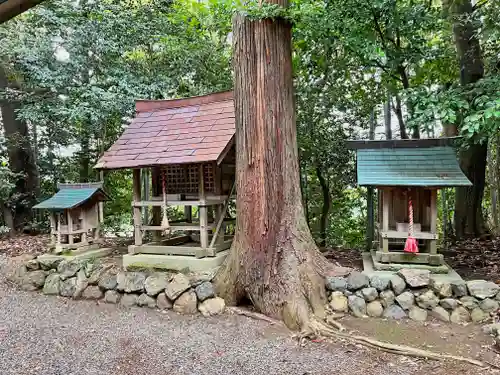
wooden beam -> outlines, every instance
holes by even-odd
[[[390,230],[388,231],[381,231],[381,234],[382,238],[402,239],[406,239],[408,236],[408,232],[404,231],[405,232],[401,231]],[[427,232],[414,232],[413,235],[416,239],[431,240],[436,239],[437,235],[435,233]]]
[[[141,228],[142,222],[141,211],[140,207],[134,204],[133,212],[134,218],[134,245],[138,246],[142,245],[142,235]],[[133,202],[135,203],[141,201],[141,186],[140,169],[133,169]]]
[[[53,246],[56,244],[57,240],[56,221],[56,217],[54,212],[50,212],[49,214],[50,228],[50,245]]]
[[[382,230],[386,233],[389,229],[389,214],[390,190],[386,189],[382,189],[382,202],[383,206],[382,219]],[[389,251],[389,247],[388,238],[382,236],[382,249],[385,253]]]
[[[221,211],[219,215],[219,219],[216,228],[215,232],[212,239],[209,247],[212,248],[216,242],[217,239],[221,228],[224,221],[224,218],[226,214],[229,204],[232,195],[234,191],[236,182],[233,182],[233,186],[232,184],[231,190],[222,210]]]
[[[199,208],[200,233],[200,238],[201,248],[206,249],[208,248],[208,228],[207,230],[208,223],[208,219],[207,208],[205,198],[206,198],[205,194],[204,179],[204,165],[200,163],[199,170],[199,194],[201,202]]]
[[[68,244],[71,245],[74,243],[73,232],[73,222],[71,214],[71,210],[68,209],[66,212],[67,212],[67,228]]]
[[[87,213],[85,209],[82,209],[81,213],[82,219],[82,225],[81,242],[84,243],[88,243],[87,232],[88,232],[87,219]]]

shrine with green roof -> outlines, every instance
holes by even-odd
[[[105,201],[108,197],[102,188],[102,183],[82,183],[80,184],[58,184],[59,191],[50,198],[34,206],[35,209],[43,209],[49,211],[49,215],[51,227],[50,233],[51,237],[51,247],[54,248],[56,253],[61,253],[62,251],[75,249],[84,250],[99,244],[100,238],[100,231],[103,220],[103,211],[101,202]]]
[[[378,205],[375,241],[371,256],[376,270],[393,270],[404,267],[425,268],[437,273],[445,273],[449,270],[444,263],[443,255],[437,252],[437,193],[440,188],[472,185],[459,166],[454,145],[456,138],[439,138],[437,139],[427,139],[368,141],[350,141],[350,147],[356,150],[357,181],[360,186],[372,187],[378,190]],[[414,250],[408,250],[408,238],[415,241]]]

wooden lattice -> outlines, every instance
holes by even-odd
[[[167,193],[170,194],[199,194],[199,179],[200,173],[199,168],[200,168],[199,164],[189,164],[187,165],[171,165],[164,167],[163,171],[164,171],[166,179]],[[204,174],[204,185],[206,193],[213,193],[215,190],[215,182],[214,169],[212,164],[203,164]]]

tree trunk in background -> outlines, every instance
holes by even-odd
[[[90,178],[90,137],[86,131],[83,131],[81,135],[80,141],[80,145],[81,149],[79,154],[80,166],[80,171],[79,175],[80,181],[78,182],[89,182]]]
[[[32,218],[32,212],[31,208],[36,201],[36,192],[39,185],[39,176],[30,140],[29,130],[26,123],[17,119],[16,114],[19,104],[8,100],[1,100],[0,104],[9,160],[9,166],[12,172],[22,175],[16,182],[15,193],[17,197],[15,206],[12,212],[13,230],[18,230],[23,228]],[[7,75],[2,65],[0,63],[0,91],[5,90],[9,85]]]
[[[492,141],[488,149],[487,162],[489,182],[489,187],[491,203],[491,212],[492,220],[494,228],[494,232],[497,233],[498,231],[497,193],[496,173],[495,169],[496,165],[494,157],[492,151],[494,144]]]
[[[218,294],[224,298],[228,304],[236,304],[245,299],[250,300],[258,311],[278,319],[283,319],[286,325],[293,329],[308,327],[313,315],[323,319],[326,296],[323,277],[328,273],[334,274],[335,268],[318,251],[307,225],[301,200],[292,75],[291,26],[289,22],[279,18],[252,21],[240,13],[233,17],[234,63],[235,80],[234,84],[235,102],[237,158],[237,218],[235,238],[229,255],[214,280]],[[276,0],[279,5],[286,6],[288,0]]]
[[[328,216],[330,211],[331,205],[331,199],[329,185],[322,173],[321,169],[318,165],[316,168],[316,173],[322,190],[323,202],[320,219],[320,239],[319,246],[323,248],[326,247],[327,230],[328,222]]]
[[[391,96],[389,92],[387,95],[387,101],[384,106],[384,114],[385,134],[387,140],[392,139],[392,134],[391,113]],[[401,131],[404,131],[404,122],[401,128],[401,121],[400,123],[400,127]],[[401,137],[403,138],[403,133],[401,133]]]
[[[456,187],[455,214],[455,233],[458,239],[468,235],[478,237],[487,233],[482,210],[482,201],[484,193],[488,141],[481,144],[475,144],[466,149],[460,151],[460,166],[473,185],[472,187]],[[479,41],[476,35],[476,27],[471,20],[473,9],[470,0],[449,0],[445,4],[445,8],[452,20],[456,47],[459,61],[461,82],[462,85],[473,84],[484,76],[484,68]]]

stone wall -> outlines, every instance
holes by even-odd
[[[194,314],[199,312],[205,316],[221,314],[225,309],[224,299],[216,297],[210,276],[198,275],[187,276],[182,273],[154,272],[129,272],[117,271],[112,264],[101,264],[79,260],[43,259],[31,259],[17,270],[14,276],[14,281],[20,285],[22,289],[30,291],[40,290],[47,295],[57,295],[75,299],[102,300],[107,303],[118,304],[125,307],[140,306],[164,310],[169,309],[182,314]]]
[[[459,323],[476,322],[483,322],[495,314],[499,308],[500,294],[500,287],[492,282],[482,280],[464,281],[439,281],[431,276],[428,270],[403,269],[396,274],[384,276],[375,275],[370,278],[362,273],[355,271],[345,278],[341,277],[330,277],[325,281],[329,296],[329,307],[335,314],[348,313],[358,317],[368,316],[395,319],[409,318],[418,321],[426,321],[430,316],[445,322]]]

